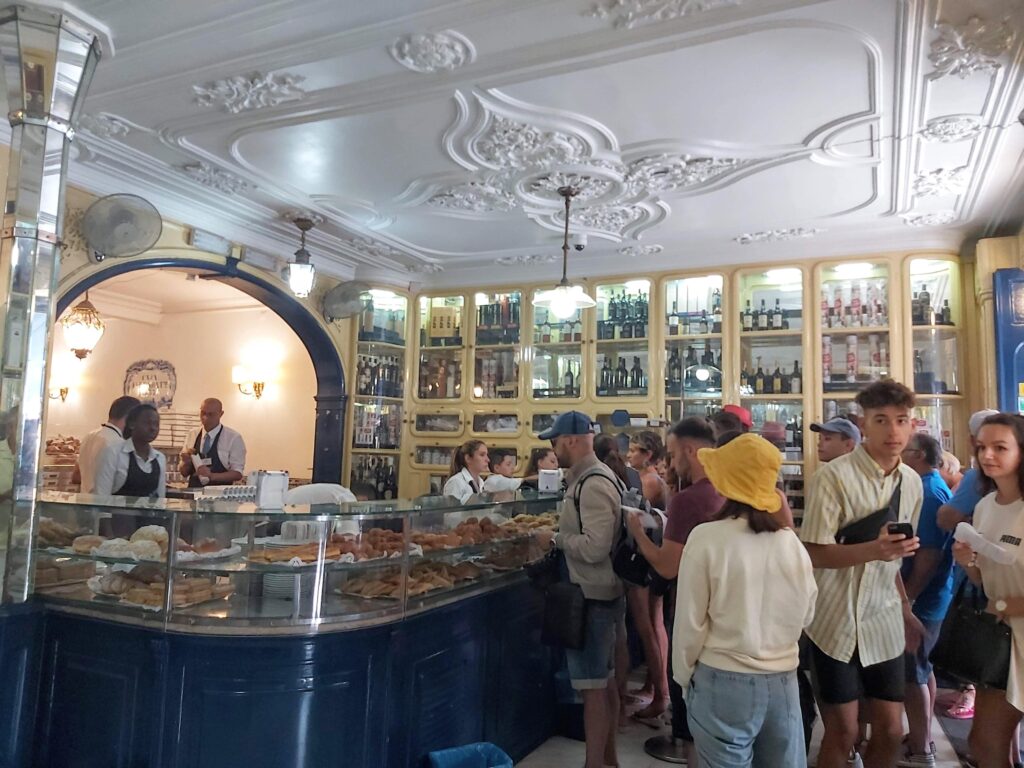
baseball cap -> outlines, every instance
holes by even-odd
[[[990,409],[983,409],[972,414],[969,419],[969,432],[972,437],[977,437],[979,431],[984,421],[989,417],[994,415],[998,415],[1001,411]]]
[[[777,447],[758,435],[748,433],[739,436],[719,448],[703,448],[697,451],[697,457],[713,487],[725,498],[744,503],[756,509],[772,513],[779,512],[782,500],[776,490],[776,484],[783,457]]]
[[[594,423],[586,414],[573,410],[558,415],[550,428],[540,433],[538,437],[543,440],[550,440],[559,436],[588,434],[594,432]]]
[[[857,443],[861,442],[862,438],[860,430],[854,423],[847,419],[840,417],[835,417],[822,423],[813,423],[809,426],[812,432],[827,432],[840,434],[849,439],[853,440]]]
[[[737,405],[730,404],[724,406],[722,409],[723,412],[730,413],[738,417],[743,425],[748,429],[752,428],[753,424],[751,414],[749,410]]]

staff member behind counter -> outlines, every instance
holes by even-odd
[[[229,485],[243,478],[246,453],[244,441],[238,432],[221,424],[223,413],[222,403],[213,397],[201,402],[200,417],[202,428],[190,431],[180,455],[179,472],[188,479],[188,487],[195,488],[207,485]],[[192,456],[197,455],[201,461],[195,463]]]
[[[97,462],[95,481],[95,493],[101,495],[114,495],[140,497],[162,497],[166,495],[166,459],[163,453],[151,445],[160,432],[160,417],[154,405],[146,403],[137,406],[130,411],[125,420],[125,439],[104,448]]]

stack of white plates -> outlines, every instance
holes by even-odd
[[[263,575],[263,597],[294,600],[297,590],[300,595],[308,596],[311,592],[313,580],[315,576],[315,568],[296,568],[296,574],[278,573],[267,573]],[[284,548],[309,543],[305,540],[287,539],[283,537],[272,537],[266,540],[265,544],[266,548]]]

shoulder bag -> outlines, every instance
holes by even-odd
[[[994,615],[985,611],[983,601],[979,600],[980,589],[972,589],[970,598],[966,594],[968,579],[965,579],[958,590],[943,622],[938,640],[929,657],[936,669],[961,682],[972,683],[980,687],[1005,690],[1009,675],[1012,641],[1012,629]]]
[[[574,493],[574,501],[578,514],[583,482],[593,476],[601,476],[613,482],[620,497],[620,508],[619,529],[613,541],[610,553],[613,571],[622,580],[634,586],[645,587],[650,583],[651,568],[648,562],[641,553],[635,539],[629,534],[626,522],[627,507],[623,507],[621,503],[625,488],[617,478],[612,479],[600,472],[593,472],[584,476],[576,486]]]
[[[886,507],[841,528],[836,535],[836,542],[840,544],[858,544],[873,541],[879,537],[879,532],[884,524],[898,521],[901,496],[902,474]]]

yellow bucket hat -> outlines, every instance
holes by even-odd
[[[772,444],[758,435],[748,433],[737,437],[720,448],[701,448],[696,455],[713,486],[725,498],[744,503],[755,509],[773,513],[778,512],[781,507],[781,498],[775,490],[782,459],[780,451]]]

